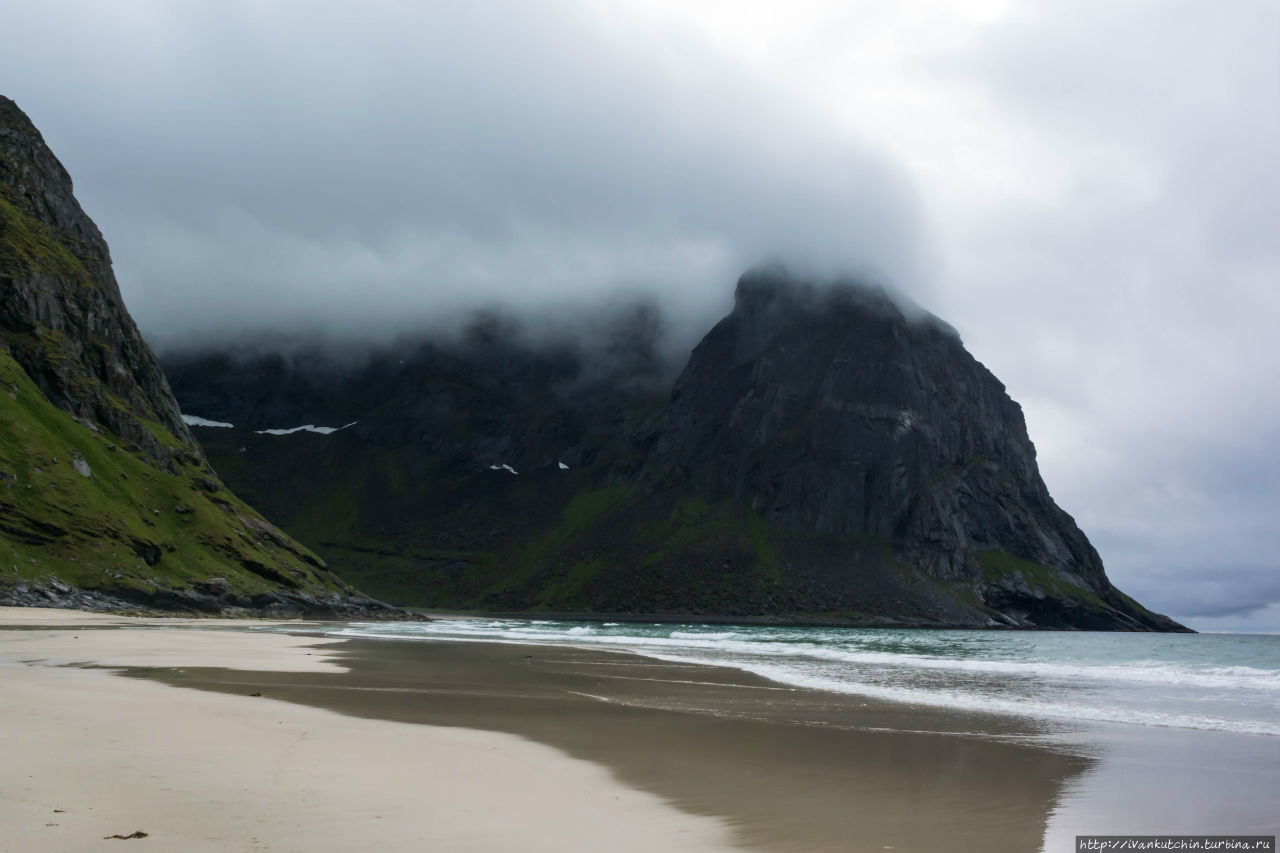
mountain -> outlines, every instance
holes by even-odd
[[[661,357],[658,320],[646,308],[616,315],[578,341],[541,338],[491,317],[473,324],[457,341],[412,340],[357,354],[322,342],[285,351],[169,353],[163,361],[184,412],[224,425],[193,427],[215,463],[233,485],[303,541],[329,555],[337,572],[384,597],[415,606],[498,611],[784,620],[857,625],[992,626],[1185,631],[1112,587],[1095,549],[1042,483],[1020,408],[945,323],[900,299],[854,282],[815,285],[773,267],[747,273],[738,283],[733,310],[704,337],[677,376]]]
[[[162,370],[130,318],[114,278],[107,244],[73,196],[71,179],[31,122],[12,100],[0,96],[0,604],[235,613],[384,616],[398,612],[355,591],[310,550],[265,520],[224,486],[183,421]]]

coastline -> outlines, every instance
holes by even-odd
[[[948,623],[939,621],[884,618],[857,618],[826,616],[818,614],[785,616],[713,614],[576,612],[544,611],[453,611],[446,609],[410,607],[409,612],[427,619],[510,619],[572,622],[676,624],[735,625],[804,628],[809,627],[828,628],[942,630],[1032,632],[1057,632],[1070,633],[1105,629],[1091,629],[1003,624]],[[1117,633],[1149,633],[1194,634],[1200,632],[1181,625],[1179,629],[1157,630],[1109,629]]]
[[[620,790],[653,808],[644,826],[669,830],[667,840],[645,842],[649,849],[868,850],[1066,850],[1073,834],[1144,832],[1276,832],[1269,804],[1280,799],[1280,738],[1112,725],[1067,726],[991,714],[918,707],[786,686],[734,669],[657,660],[623,651],[489,642],[352,640],[246,630],[251,624],[174,619],[146,629],[111,627],[112,617],[93,617],[104,634],[136,634],[142,653],[131,657],[105,648],[83,656],[63,630],[41,640],[47,663],[106,662],[131,679],[97,670],[25,667],[45,677],[110,681],[125,697],[165,691],[166,702],[223,701],[228,715],[268,713],[261,748],[235,736],[224,752],[264,749],[287,763],[298,739],[278,737],[280,722],[306,711],[310,743],[360,740],[350,727],[402,732],[385,754],[313,755],[312,773],[332,782],[331,794],[357,784],[377,804],[410,799],[420,807],[402,816],[400,839],[408,838],[433,778],[421,769],[445,766],[460,779],[487,779],[461,795],[462,784],[445,787],[460,798],[457,809],[484,807],[484,817],[461,820],[447,842],[477,850],[528,847],[531,832],[563,849],[582,849],[579,832],[535,829],[543,819],[569,819],[587,791]],[[467,738],[495,737],[546,751],[511,765],[510,749],[487,771],[439,738],[447,734]],[[551,799],[532,824],[517,806],[524,784],[546,792]],[[0,665],[23,659],[16,635],[42,633],[30,628],[0,632]],[[298,815],[305,787],[276,795],[281,813]],[[563,783],[554,767],[588,767],[594,781]],[[636,812],[605,821],[630,841],[642,838],[626,828]],[[272,849],[291,849],[290,827],[279,822]],[[422,750],[407,770],[402,745],[413,740]],[[358,783],[346,765],[372,762]],[[317,849],[352,849],[325,835]],[[287,629],[323,631],[325,626],[288,623]],[[87,743],[92,754],[103,746],[97,737]],[[234,798],[218,808],[234,813]]]

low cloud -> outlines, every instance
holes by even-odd
[[[580,3],[380,3],[359,7],[338,3],[220,3],[139,3],[130,17],[92,5],[54,3],[17,13],[26,38],[0,60],[12,95],[27,109],[75,176],[80,196],[111,242],[124,295],[146,336],[161,345],[228,330],[307,326],[336,332],[377,332],[450,323],[458,312],[490,305],[545,309],[621,291],[656,294],[673,315],[711,320],[729,304],[734,278],[750,263],[775,255],[909,285],[927,277],[917,199],[895,163],[683,30],[632,20]],[[40,46],[68,41],[53,69]]]
[[[1096,542],[1114,582],[1149,606],[1202,624],[1280,630],[1280,578],[1275,519],[1280,517],[1280,348],[1276,346],[1275,321],[1280,315],[1280,157],[1280,55],[1275,46],[1280,6],[1260,0],[1212,6],[1193,2],[1094,5],[1052,1],[993,25],[976,45],[944,67],[981,94],[1036,167],[1024,190],[980,206],[963,220],[963,255],[951,266],[940,309],[1024,406],[1046,480],[1055,496]]]

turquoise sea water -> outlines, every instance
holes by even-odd
[[[460,618],[421,623],[356,623],[327,633],[332,636],[428,641],[441,640],[568,645],[624,650],[664,660],[734,667],[785,684],[921,705],[1042,718],[1280,735],[1280,636],[1211,634],[1204,635],[867,629],[592,622]]]

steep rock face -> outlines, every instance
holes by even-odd
[[[669,393],[656,391],[662,372],[641,358],[602,373],[592,365],[618,362],[570,347],[530,347],[508,332],[468,337],[461,345],[423,344],[382,352],[351,368],[318,371],[316,358],[232,358],[214,353],[169,358],[166,366],[186,411],[237,426],[196,430],[217,466],[303,540],[323,548],[341,572],[383,595],[428,606],[507,611],[630,613],[781,619],[869,625],[948,625],[1177,630],[1112,588],[1089,541],[1046,492],[1019,408],[943,322],[862,286],[816,287],[762,270],[740,281],[734,310],[699,343]],[[256,429],[358,422],[334,434],[261,435]]]
[[[744,276],[737,288],[734,310],[699,343],[677,383],[653,453],[703,496],[743,502],[770,524],[787,531],[829,537],[871,537],[888,545],[899,562],[938,581],[976,590],[984,603],[1015,620],[1043,624],[1089,624],[1092,603],[1111,611],[1098,621],[1167,628],[1112,590],[1098,555],[1071,517],[1054,503],[1040,475],[1020,407],[1008,397],[1002,384],[966,351],[956,332],[940,320],[874,289],[852,285],[819,288],[790,280],[783,271],[759,270]]]
[[[124,307],[103,237],[73,197],[71,179],[25,114],[9,99],[0,97],[0,387],[0,603],[112,608],[141,607],[209,612],[255,612],[368,615],[393,612],[334,577],[317,556],[255,513],[222,485],[185,425],[161,369]]]
[[[154,420],[185,446],[197,446],[183,423],[162,371],[138,331],[123,302],[113,274],[107,245],[72,193],[72,180],[25,114],[11,100],[0,96],[0,252],[0,343],[54,405],[85,423],[99,423],[120,437],[141,447],[154,462],[167,465],[169,455],[140,419]]]

